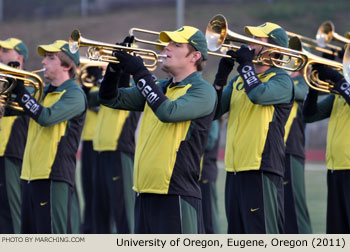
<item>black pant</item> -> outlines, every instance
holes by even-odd
[[[0,234],[11,234],[20,232],[20,216],[21,198],[20,181],[20,177],[19,179],[22,164],[22,160],[12,157],[0,157]]]
[[[204,233],[204,229],[201,205],[201,199],[177,195],[176,195],[142,193],[136,197],[135,208],[135,233],[142,234],[169,234]]]
[[[286,164],[285,168],[284,183],[284,198],[285,220],[285,233],[291,234],[312,233],[311,223],[307,206],[306,202],[305,187],[304,166],[305,160],[292,155],[287,153],[285,157]]]
[[[21,233],[26,234],[31,234],[72,233],[71,228],[70,214],[71,212],[71,201],[74,190],[72,186],[64,182],[54,181],[50,179],[45,179],[43,180],[36,180],[28,182],[29,181],[22,180],[22,201],[21,220],[22,222]]]
[[[327,223],[326,234],[349,234],[350,232],[350,175],[350,170],[337,170],[333,171],[328,169],[327,178],[328,189],[327,208]]]
[[[206,181],[205,183],[201,181],[200,182],[200,186],[202,194],[202,204],[203,218],[205,230],[206,235],[207,234],[211,234],[220,233],[217,204],[217,200],[216,185],[215,181],[211,182]]]
[[[283,233],[284,214],[283,203],[283,192],[282,177],[271,173],[264,172],[260,171],[244,171],[235,173],[231,172],[227,172],[225,191],[225,206],[228,223],[228,233],[247,234],[270,233]]]
[[[10,208],[8,196],[6,185],[5,162],[4,157],[0,157],[0,204],[1,202],[0,211],[0,233],[3,234],[13,234],[14,232]]]
[[[81,161],[81,168],[82,186],[85,205],[84,212],[84,219],[82,225],[82,233],[94,233],[93,222],[93,214],[92,216],[93,208],[93,195],[94,191],[93,189],[95,182],[95,178],[96,162],[97,152],[94,151],[92,141],[83,141],[82,148]]]
[[[97,160],[97,164],[95,180],[94,199],[94,225],[96,233],[112,233],[116,231],[117,233],[124,234],[131,233],[131,218],[133,218],[133,213],[131,216],[127,209],[127,202],[132,200],[132,205],[134,205],[134,199],[126,198],[126,190],[132,191],[131,181],[129,183],[125,177],[123,166],[123,153],[117,150],[118,151],[105,151],[98,153]],[[132,166],[127,168],[132,169]],[[126,186],[123,185],[127,182]]]

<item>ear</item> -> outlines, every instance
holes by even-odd
[[[20,54],[19,53],[16,61],[20,63],[21,67],[23,67],[24,57],[24,56]]]
[[[64,70],[64,71],[69,72],[69,70],[73,67],[70,65],[68,66],[63,66]]]
[[[195,62],[201,58],[202,56],[200,51],[194,51],[193,54],[192,58],[193,62]]]

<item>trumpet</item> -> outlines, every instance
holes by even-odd
[[[350,83],[350,51],[349,53],[350,48],[348,47],[345,52],[343,60],[343,63],[341,63],[331,60],[320,57],[306,51],[302,47],[302,43],[299,37],[292,37],[289,41],[289,45],[296,50],[300,50],[302,54],[307,57],[307,61],[302,71],[303,76],[306,83],[309,87],[322,92],[328,93],[339,94],[334,88],[334,84],[320,80],[318,76],[320,74],[315,70],[309,71],[310,67],[311,67],[315,64],[322,64],[335,69],[339,71],[343,69],[344,76],[346,81]]]
[[[320,25],[317,32],[316,36],[317,44],[322,47],[326,47],[327,43],[329,43],[331,41],[337,41],[341,43],[348,44],[350,43],[350,39],[346,37],[348,35],[342,36],[335,32],[335,27],[332,21],[326,21]],[[342,49],[341,47],[339,51],[343,50]]]
[[[90,77],[87,71],[88,68],[91,67],[98,67],[103,69],[103,74],[101,75],[104,75],[105,70],[108,64],[108,62],[98,61],[93,61],[86,57],[80,57],[80,65],[78,69],[77,70],[76,77],[80,84],[88,88],[90,88],[96,85],[96,83],[97,83],[95,79]]]
[[[76,53],[80,47],[89,47],[88,49],[87,56],[90,60],[114,63],[120,63],[117,58],[113,55],[113,51],[123,51],[128,53],[134,56],[139,56],[144,60],[144,64],[146,68],[150,71],[154,71],[157,67],[158,62],[162,61],[162,57],[163,58],[167,57],[164,55],[160,55],[155,52],[151,50],[130,47],[112,44],[106,43],[101,42],[87,39],[81,36],[80,30],[74,30],[71,34],[69,41],[69,48],[72,53]]]
[[[43,96],[43,89],[44,83],[39,75],[36,74],[36,72],[43,71],[43,69],[32,72],[27,71],[14,68],[1,63],[0,64],[0,82],[2,86],[2,90],[0,90],[0,102],[1,106],[9,108],[20,111],[24,111],[22,107],[15,101],[15,95],[12,94],[12,91],[16,84],[18,80],[23,80],[26,87],[30,87],[30,94],[38,100],[40,101]]]
[[[267,49],[261,51],[257,57],[253,61],[254,64],[272,66],[289,71],[299,71],[303,68],[307,60],[307,56],[298,51],[291,49],[264,42],[238,34],[229,30],[226,18],[220,14],[213,17],[208,24],[206,31],[206,38],[209,51],[215,51],[221,49],[223,46],[237,51],[240,47],[236,45],[232,44],[232,42],[237,42],[245,44],[253,44],[261,46]],[[232,57],[228,55],[220,53],[211,53],[211,55],[222,57]]]

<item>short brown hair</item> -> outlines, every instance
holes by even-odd
[[[204,68],[206,59],[205,61],[202,54],[201,58],[196,61],[195,65],[197,69],[197,71],[202,71]],[[192,45],[188,44],[189,52],[186,56],[186,57],[190,55],[192,52],[197,51]]]
[[[68,55],[63,52],[57,52],[57,56],[60,60],[61,62],[61,66],[67,67],[71,67],[69,71],[69,74],[70,78],[75,78],[76,72],[77,67],[75,63]]]

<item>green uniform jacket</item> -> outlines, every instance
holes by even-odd
[[[136,146],[134,169],[134,190],[141,193],[172,194],[197,197],[200,198],[201,194],[198,181],[200,173],[200,161],[205,147],[214,113],[216,102],[216,93],[212,85],[203,80],[200,72],[194,72],[182,81],[178,83],[172,83],[172,78],[155,82],[168,98],[159,106],[155,112],[149,107],[144,98],[136,87],[126,88],[119,88],[118,94],[116,98],[111,100],[101,100],[101,104],[114,108],[130,110],[144,111]]]
[[[305,159],[305,123],[302,118],[302,104],[304,100],[306,94],[308,90],[308,87],[303,77],[304,76],[298,76],[293,79],[295,95],[295,101],[292,110],[285,126],[285,138],[284,138],[286,145],[286,153]]]
[[[88,104],[88,108],[86,112],[86,116],[84,124],[82,133],[81,138],[84,141],[92,141],[93,139],[97,121],[97,113],[99,108],[100,107],[96,106],[89,107],[90,104]],[[90,92],[98,92],[98,87],[94,86],[95,87],[92,87]]]
[[[7,157],[16,158],[22,160],[26,142],[29,120],[29,116],[6,116],[1,119],[0,140],[0,157]]]
[[[135,150],[135,133],[140,115],[140,112],[113,109],[105,106],[101,105],[98,113],[97,120],[96,128],[94,134],[93,143],[93,147],[95,151],[115,151],[117,150],[134,154]]]
[[[28,136],[24,155],[22,168],[21,179],[27,180],[52,179],[69,183],[74,186],[76,159],[76,154],[79,144],[87,106],[85,95],[81,88],[77,85],[73,78],[65,82],[57,88],[49,85],[44,88],[44,99],[40,102],[43,107],[37,122],[30,118]]]
[[[99,110],[95,118],[94,125],[95,125],[94,130],[92,133],[93,149],[96,151],[116,151],[116,150],[129,153],[134,155],[135,151],[135,133],[141,113],[140,112],[121,110],[110,108],[100,104],[99,95],[99,91],[91,91],[88,96],[88,102],[89,106],[95,107],[99,106]],[[134,85],[130,82],[130,86]]]
[[[333,170],[346,170],[350,169],[350,141],[349,143],[350,135],[349,127],[350,125],[350,107],[342,96],[338,95],[329,95],[317,104],[317,108],[318,110],[316,114],[312,116],[304,116],[304,120],[308,123],[318,121],[330,117],[328,125],[327,137],[326,160],[326,164],[328,169]]]
[[[284,157],[285,153],[284,142],[284,127],[292,107],[294,94],[293,91],[293,84],[289,76],[284,70],[276,68],[271,68],[264,73],[257,75],[262,83],[257,86],[247,95],[243,86],[243,79],[238,75],[230,82],[224,90],[221,99],[220,109],[217,114],[219,116],[229,111],[229,117],[228,121],[225,160],[226,170],[229,172],[238,172],[252,170],[260,170],[268,171],[283,176],[284,168]]]

